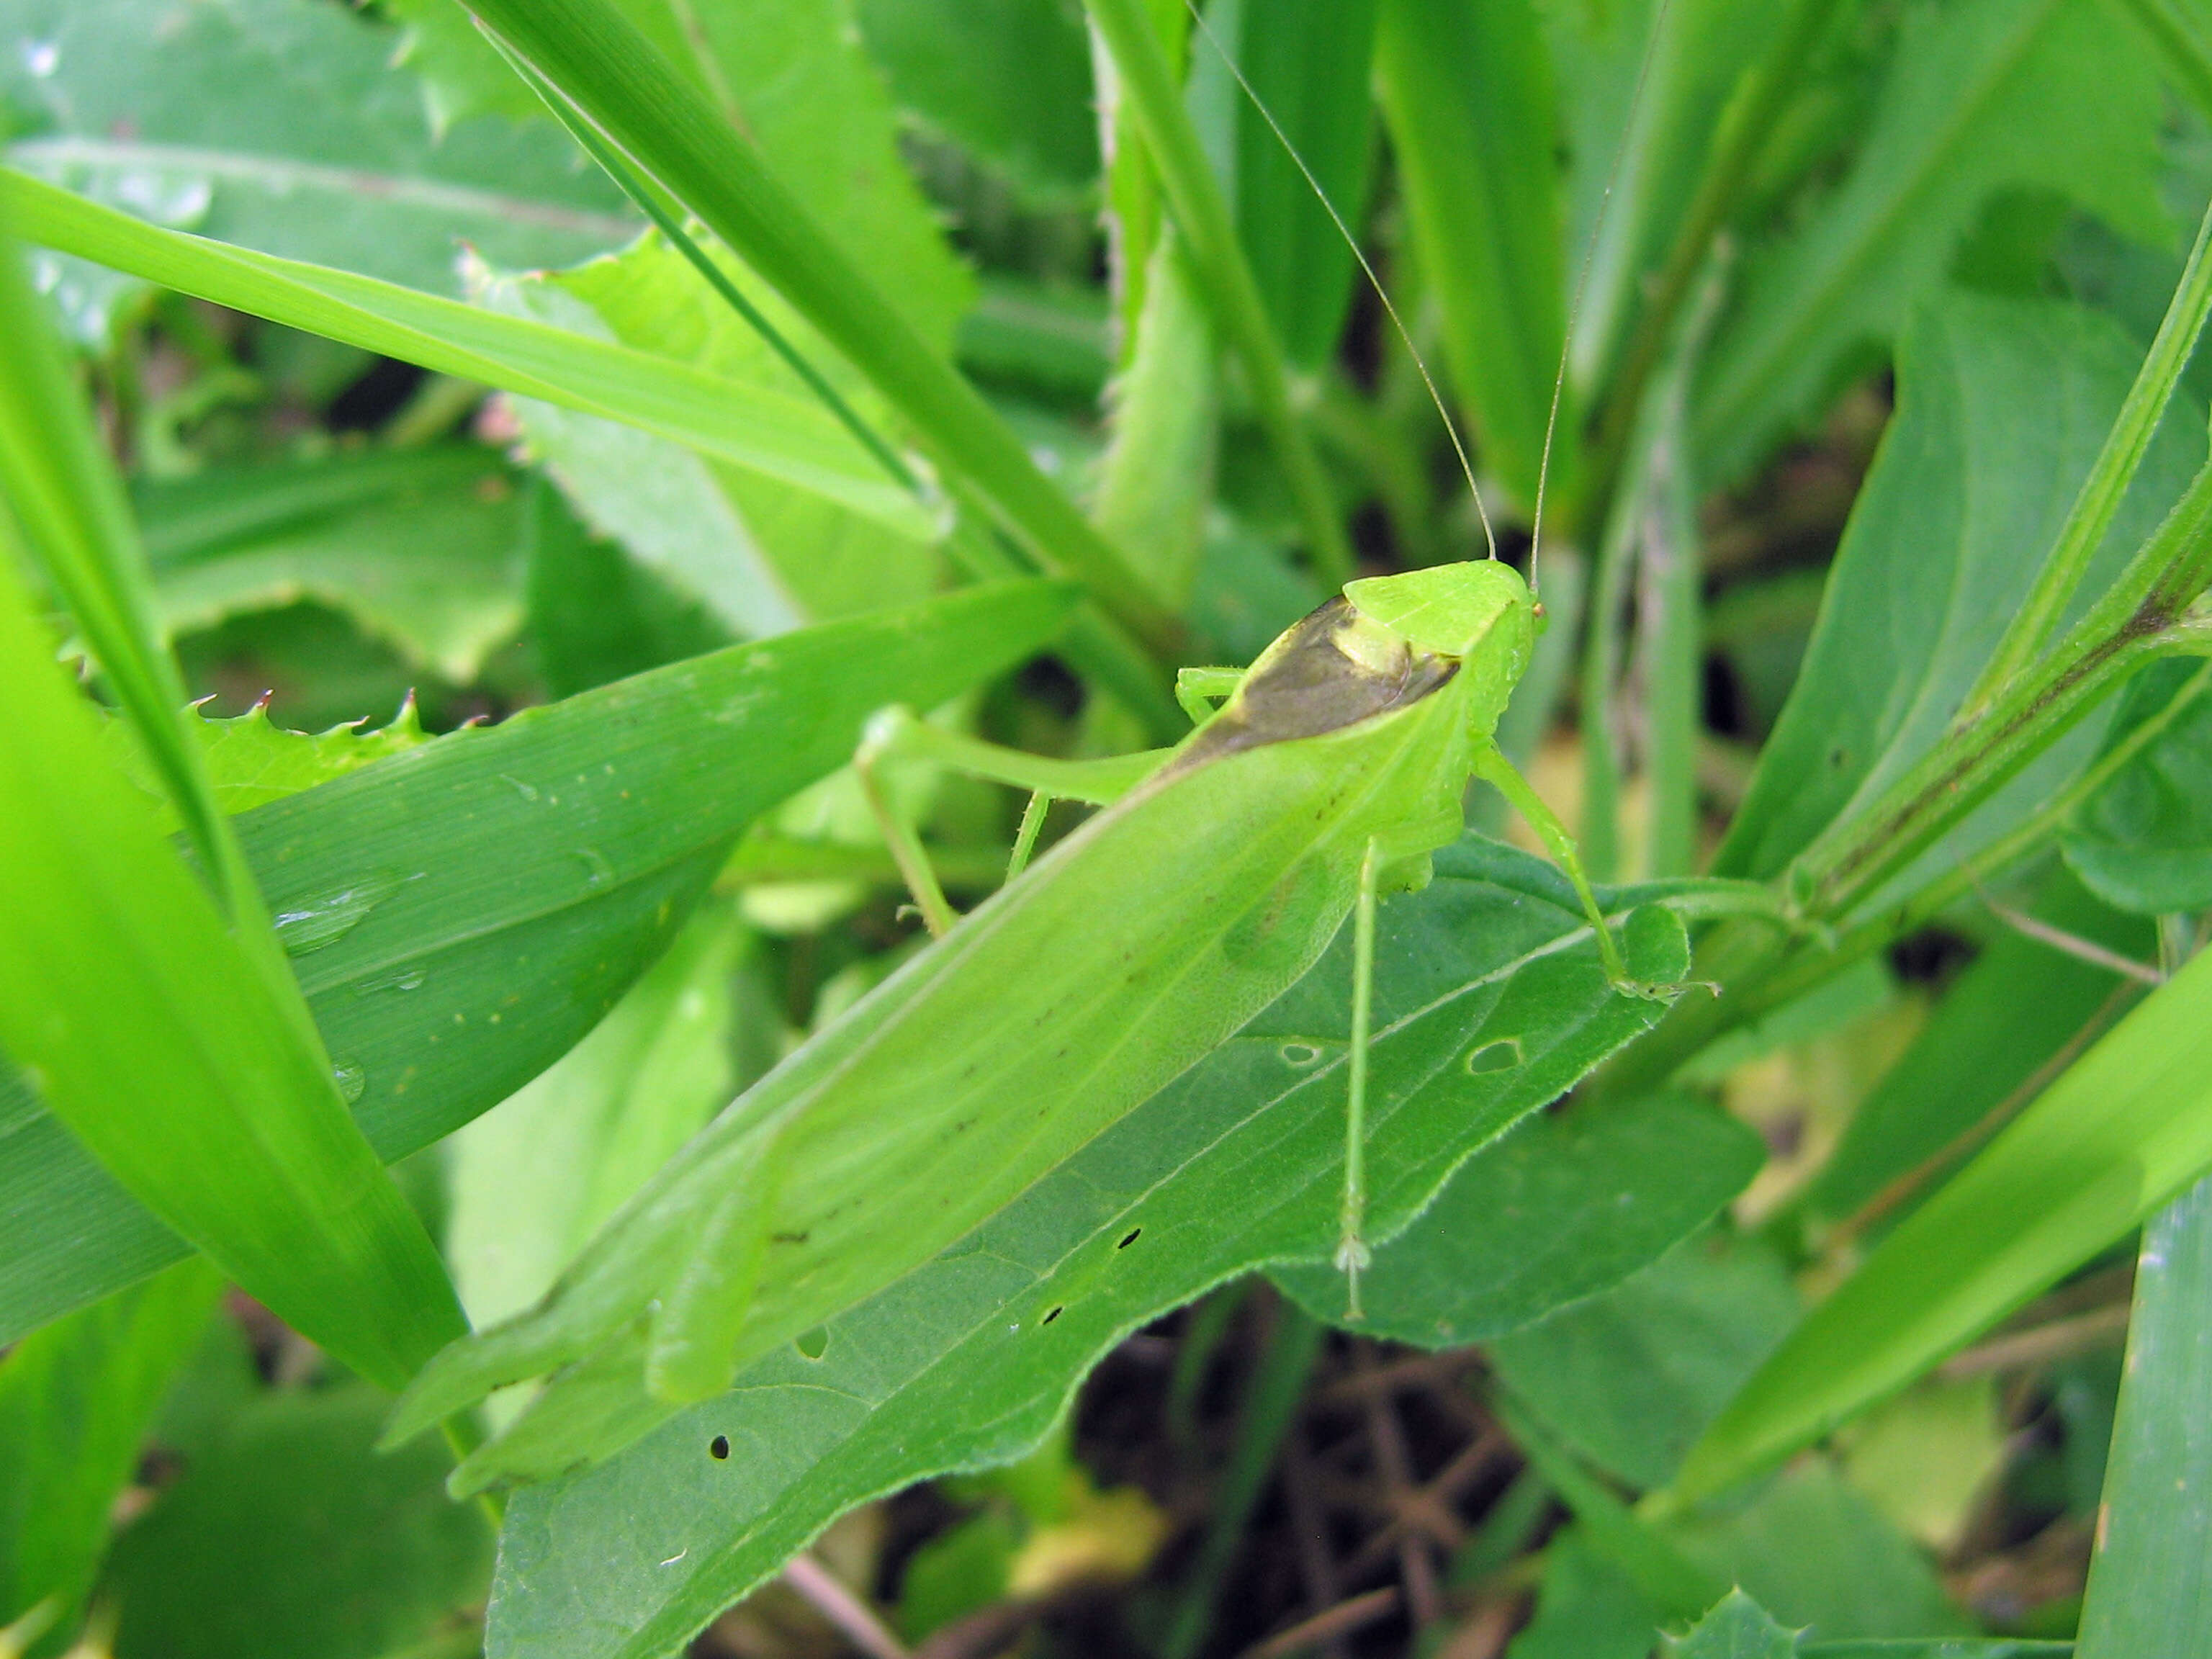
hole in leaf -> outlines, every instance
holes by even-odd
[[[810,1360],[819,1360],[826,1352],[829,1342],[829,1334],[825,1327],[816,1327],[800,1334],[795,1340],[795,1346],[801,1355]]]
[[[1055,1321],[1064,1310],[1063,1307],[1055,1305],[1048,1311],[1041,1322],[1044,1325],[1048,1325]]]
[[[1466,1061],[1466,1069],[1469,1074],[1480,1075],[1513,1069],[1522,1063],[1523,1056],[1520,1039],[1506,1037],[1480,1045],[1471,1051]]]
[[[1312,1066],[1322,1058],[1322,1049],[1313,1045],[1297,1042],[1284,1043],[1279,1052],[1281,1059],[1291,1066],[1302,1069]]]
[[[1116,1249],[1125,1249],[1133,1243],[1139,1237],[1142,1229],[1139,1227],[1133,1229],[1117,1243]]]
[[[717,1461],[726,1461],[730,1455],[730,1443],[726,1436],[718,1435],[711,1440],[708,1449],[710,1455]]]

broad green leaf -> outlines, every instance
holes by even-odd
[[[1953,294],[1923,312],[1899,349],[1899,407],[1845,529],[1802,668],[1714,867],[1717,873],[1765,877],[1778,872],[1824,828],[1875,797],[1936,742],[2027,589],[2128,388],[2138,353],[2115,325],[2074,307]],[[2201,458],[2203,440],[2187,416],[2161,429],[2084,588],[2093,598],[2154,526]],[[2033,763],[1929,857],[1951,862],[2002,830],[2082,763],[2098,742],[2094,718]]]
[[[162,624],[173,635],[210,627],[234,615],[313,599],[348,616],[368,635],[386,641],[406,662],[459,684],[473,680],[489,652],[511,637],[521,623],[525,526],[515,475],[493,453],[479,448],[455,447],[283,466],[208,472],[137,491]],[[320,494],[333,504],[320,513],[307,505]]]
[[[697,658],[521,714],[495,729],[463,731],[242,816],[235,823],[364,1133],[387,1162],[437,1139],[521,1086],[589,1030],[658,953],[723,860],[730,837],[767,809],[848,761],[867,714],[893,700],[928,706],[1034,652],[1064,624],[1072,600],[1066,590],[1026,583],[966,591],[926,605]],[[0,1073],[0,1326],[3,1340],[177,1259],[185,1248],[88,1160],[16,1073]]]
[[[610,1462],[512,1496],[487,1651],[502,1656],[658,1655],[672,1650],[851,1505],[935,1472],[1012,1461],[1060,1418],[1079,1380],[1124,1334],[1216,1284],[1268,1262],[1324,1257],[1333,1248],[1341,1178],[1341,1063],[1350,967],[1348,939],[1243,1032],[936,1261],[825,1326],[821,1346],[783,1350],[745,1370],[733,1392],[684,1412]],[[1401,1231],[1467,1156],[1649,1024],[1655,1007],[1609,996],[1564,880],[1542,862],[1472,836],[1439,856],[1433,885],[1382,908],[1370,1164],[1376,1237]],[[1464,1055],[1510,1035],[1523,1044],[1521,1068],[1471,1075]]]
[[[7,0],[0,5],[0,99],[15,117],[7,159],[27,172],[169,228],[435,292],[459,295],[456,258],[464,240],[489,258],[514,264],[568,264],[628,240],[636,222],[619,194],[557,131],[481,119],[434,131],[411,77],[390,67],[398,34],[368,15],[302,0],[235,0],[179,8],[167,0]],[[57,293],[88,340],[104,336],[118,283],[75,266],[55,271]]]
[[[322,783],[429,741],[410,702],[387,726],[364,732],[359,721],[316,734],[289,731],[270,723],[265,702],[240,716],[227,719],[195,718],[190,729],[199,742],[217,803],[225,813],[235,815]],[[118,725],[112,722],[102,732],[110,761],[131,775],[161,810],[161,828],[173,830],[173,815],[161,805],[159,789]]]
[[[1686,1449],[1789,1330],[1798,1316],[1798,1300],[1777,1256],[1759,1242],[1719,1236],[1686,1243],[1613,1290],[1495,1340],[1489,1350],[1498,1375],[1524,1409],[1593,1462],[1640,1488],[1658,1486],[1674,1470]]]
[[[679,592],[702,600],[725,626],[757,637],[925,597],[937,586],[939,556],[926,538],[886,534],[884,526],[829,500],[694,453],[667,439],[532,399],[518,405],[526,438],[588,524],[620,542]],[[678,252],[654,234],[618,255],[563,272],[482,279],[477,298],[495,311],[617,343],[727,382],[758,387],[802,404],[814,394]],[[804,322],[724,254],[726,271],[870,421],[881,426],[884,411],[864,382],[836,363]]]
[[[2190,913],[2212,907],[2212,696],[2206,696],[2204,664],[2187,659],[2153,666],[2131,687],[2113,721],[2108,747],[2181,694],[2190,699],[2160,734],[2128,762],[2079,809],[2063,841],[2068,863],[2092,890],[2117,908],[2142,915]]]
[[[529,485],[526,506],[531,554],[527,582],[529,616],[527,630],[541,677],[552,697],[563,697],[686,657],[702,655],[731,642],[730,632],[699,602],[682,594],[629,556],[619,544],[594,537],[579,522],[553,486],[541,477]]]
[[[2098,1018],[2115,1016],[2124,1005],[2125,986],[2119,975],[2008,927],[2000,927],[1943,996],[1912,1045],[1858,1106],[1841,1140],[1807,1190],[1806,1206],[1813,1215],[1832,1222],[1851,1216],[1894,1182],[1923,1170],[2007,1103],[2026,1103],[2017,1094]],[[2154,932],[2096,902],[2061,872],[2027,908],[2039,921],[2141,962],[2155,958]],[[1899,1199],[1924,1197],[1937,1182],[1923,1177],[1916,1193],[1898,1192]],[[1924,1176],[1941,1176],[1940,1161]]]
[[[2157,135],[2164,107],[2148,58],[2094,0],[1996,0],[1958,8],[1921,3],[1905,13],[1887,80],[1850,173],[1798,232],[1746,261],[1740,307],[1717,338],[1696,404],[1698,448],[1708,477],[1721,483],[1740,475],[1793,425],[1812,418],[1849,353],[1899,334],[1915,303],[1938,284],[1951,252],[1986,197],[1999,185],[2050,186],[2142,240],[2165,241],[2172,230],[2156,191]]]
[[[2212,1327],[2204,1311],[2212,1303],[2212,1182],[2201,1181],[2148,1223],[2139,1255],[2128,1356],[2076,1650],[2079,1659],[2123,1659],[2123,1656],[2187,1651],[2212,1626],[2212,1567],[2202,1546],[2212,1527],[2212,1442],[2206,1434],[2207,1403],[2212,1401]]]
[[[492,1549],[482,1515],[447,1500],[440,1484],[447,1457],[434,1443],[388,1456],[372,1449],[383,1396],[356,1382],[316,1391],[297,1389],[255,1393],[199,1432],[179,1476],[118,1540],[100,1589],[118,1612],[113,1650],[119,1659],[294,1659],[308,1652],[330,1659],[368,1659],[410,1648],[483,1597]]]
[[[1094,97],[1088,48],[1079,8],[1065,0],[857,0],[856,15],[870,58],[881,65],[896,101],[926,125],[966,147],[1036,199],[1054,203],[1080,195],[1097,177],[1100,155],[1091,112]]]
[[[197,1346],[221,1287],[221,1278],[204,1261],[193,1261],[93,1305],[23,1340],[0,1361],[0,1625],[12,1621],[51,1596],[67,1618],[90,1584],[107,1540],[111,1508],[138,1467],[147,1429],[173,1377]]]
[[[2212,1166],[2212,952],[2197,957],[2087,1051],[1969,1164],[1884,1240],[1857,1273],[1817,1309],[1747,1382],[1689,1455],[1676,1481],[1676,1497],[1691,1499],[1719,1491],[1803,1445],[1911,1379],[1942,1357],[2112,1243]]]
[[[0,558],[0,698],[15,727],[0,763],[0,1043],[36,1077],[47,1104],[112,1178],[295,1328],[376,1382],[394,1388],[463,1324],[450,1285],[425,1235],[345,1109],[328,1060],[288,985],[280,988],[214,908],[205,886],[156,832],[144,797],[102,757],[94,714],[54,665],[52,639],[33,617],[11,568]],[[64,1217],[42,1206],[9,1217],[36,1233],[67,1235]]]
[[[1960,1635],[1973,1626],[1948,1597],[1929,1557],[1823,1460],[1812,1459],[1784,1471],[1748,1504],[1731,1513],[1677,1522],[1664,1531],[1683,1554],[1746,1589],[1778,1618],[1804,1631],[1808,1641]]]
[[[1422,266],[1441,303],[1447,360],[1453,384],[1483,446],[1485,465],[1504,478],[1514,502],[1524,512],[1533,507],[1565,328],[1561,208],[1553,159],[1556,116],[1548,55],[1531,0],[1382,0],[1376,46],[1376,73]],[[1554,456],[1552,487],[1564,487],[1567,453]],[[1577,430],[1572,410],[1562,410],[1560,431]]]
[[[465,1308],[477,1328],[519,1312],[542,1296],[581,1245],[631,1193],[735,1093],[731,975],[744,935],[730,908],[710,903],[700,908],[665,954],[584,1040],[539,1077],[453,1136],[446,1152],[450,1200],[445,1249]]]
[[[1363,222],[1375,146],[1370,88],[1378,0],[1291,0],[1255,4],[1248,2],[1235,11],[1236,29],[1214,31],[1251,86],[1253,97],[1236,96],[1233,196],[1238,232],[1287,358],[1302,369],[1315,371],[1328,359],[1340,333],[1356,278],[1353,252],[1328,210],[1330,206],[1351,227]],[[1194,76],[1202,75],[1214,48],[1201,42]]]
[[[645,354],[345,271],[289,261],[161,228],[0,167],[0,208],[21,237],[231,307],[447,373],[616,420],[830,497],[908,534],[932,534],[932,520],[818,405],[723,381]]]
[[[1361,1284],[1367,1331],[1425,1347],[1455,1346],[1499,1336],[1614,1286],[1704,1226],[1755,1175],[1765,1155],[1759,1136],[1731,1118],[1685,1098],[1662,1097],[1596,1110],[1534,1116],[1468,1164],[1409,1230],[1379,1251]],[[1341,1312],[1341,1279],[1326,1267],[1279,1269],[1275,1281],[1304,1306],[1327,1318]],[[1512,1049],[1502,1047],[1486,1059],[1503,1068],[1514,1063]]]
[[[1543,1575],[1534,1613],[1506,1650],[1506,1659],[1650,1659],[1658,1618],[1635,1585],[1613,1562],[1593,1547],[1583,1527],[1570,1524],[1553,1534],[1544,1550]]]
[[[1668,1659],[1797,1659],[1800,1650],[1798,1634],[1778,1625],[1760,1606],[1738,1588],[1713,1608],[1685,1636],[1666,1638],[1662,1648]]]

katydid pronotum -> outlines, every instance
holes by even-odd
[[[940,733],[892,710],[872,723],[859,757],[862,781],[893,755],[917,754],[1033,790],[1008,884],[963,919],[951,915],[909,830],[885,829],[937,940],[738,1097],[646,1184],[532,1310],[449,1347],[419,1376],[393,1415],[392,1437],[410,1436],[502,1384],[556,1371],[521,1416],[455,1471],[456,1491],[547,1474],[611,1453],[684,1404],[724,1389],[738,1367],[799,1338],[939,1254],[1218,1046],[1311,968],[1350,917],[1354,929],[1343,1191],[1334,1252],[1354,1317],[1365,1264],[1365,1119],[1376,911],[1382,896],[1425,884],[1431,853],[1458,837],[1470,777],[1499,788],[1571,877],[1610,982],[1628,994],[1663,999],[1675,988],[1633,982],[1565,830],[1496,745],[1494,729],[1530,658],[1542,612],[1521,576],[1496,557],[1358,580],[1281,635],[1247,671],[1185,670],[1177,690],[1200,726],[1174,750],[1103,763],[1049,762]],[[1104,808],[1028,869],[1020,868],[1050,796],[1089,800]]]

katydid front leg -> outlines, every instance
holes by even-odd
[[[1471,765],[1472,774],[1498,788],[1541,841],[1549,854],[1569,878],[1594,931],[1604,969],[1611,984],[1621,992],[1654,1000],[1668,1001],[1682,987],[1650,985],[1631,978],[1619,945],[1595,898],[1574,839],[1559,819],[1492,740],[1485,740],[1477,749]]]

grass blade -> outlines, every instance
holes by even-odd
[[[127,1190],[293,1326],[374,1382],[394,1388],[463,1326],[459,1310],[434,1248],[349,1115],[303,1009],[295,1014],[154,826],[142,794],[104,759],[94,714],[53,665],[53,643],[10,572],[0,582],[0,698],[15,729],[0,752],[0,1043],[39,1078],[48,1105]]]
[[[672,193],[799,309],[902,413],[951,471],[976,489],[1041,561],[1081,580],[1108,612],[1139,637],[1164,647],[1178,629],[1120,555],[1038,469],[1019,437],[856,268],[696,86],[684,79],[632,24],[605,0],[486,0],[473,8],[478,16],[653,181]]]
[[[911,536],[927,537],[937,528],[930,516],[816,405],[641,352],[341,270],[308,265],[161,228],[11,170],[0,168],[0,208],[21,237],[225,306],[428,368],[639,427],[722,460],[818,493]]]
[[[2140,1253],[2127,1362],[2101,1506],[2097,1553],[2092,1565],[2076,1650],[2077,1659],[2129,1659],[2131,1656],[2192,1651],[2212,1626],[2212,1564],[2203,1543],[2212,1527],[2212,1437],[2205,1410],[2212,1388],[2212,1181],[2203,1181],[2149,1222]]]

